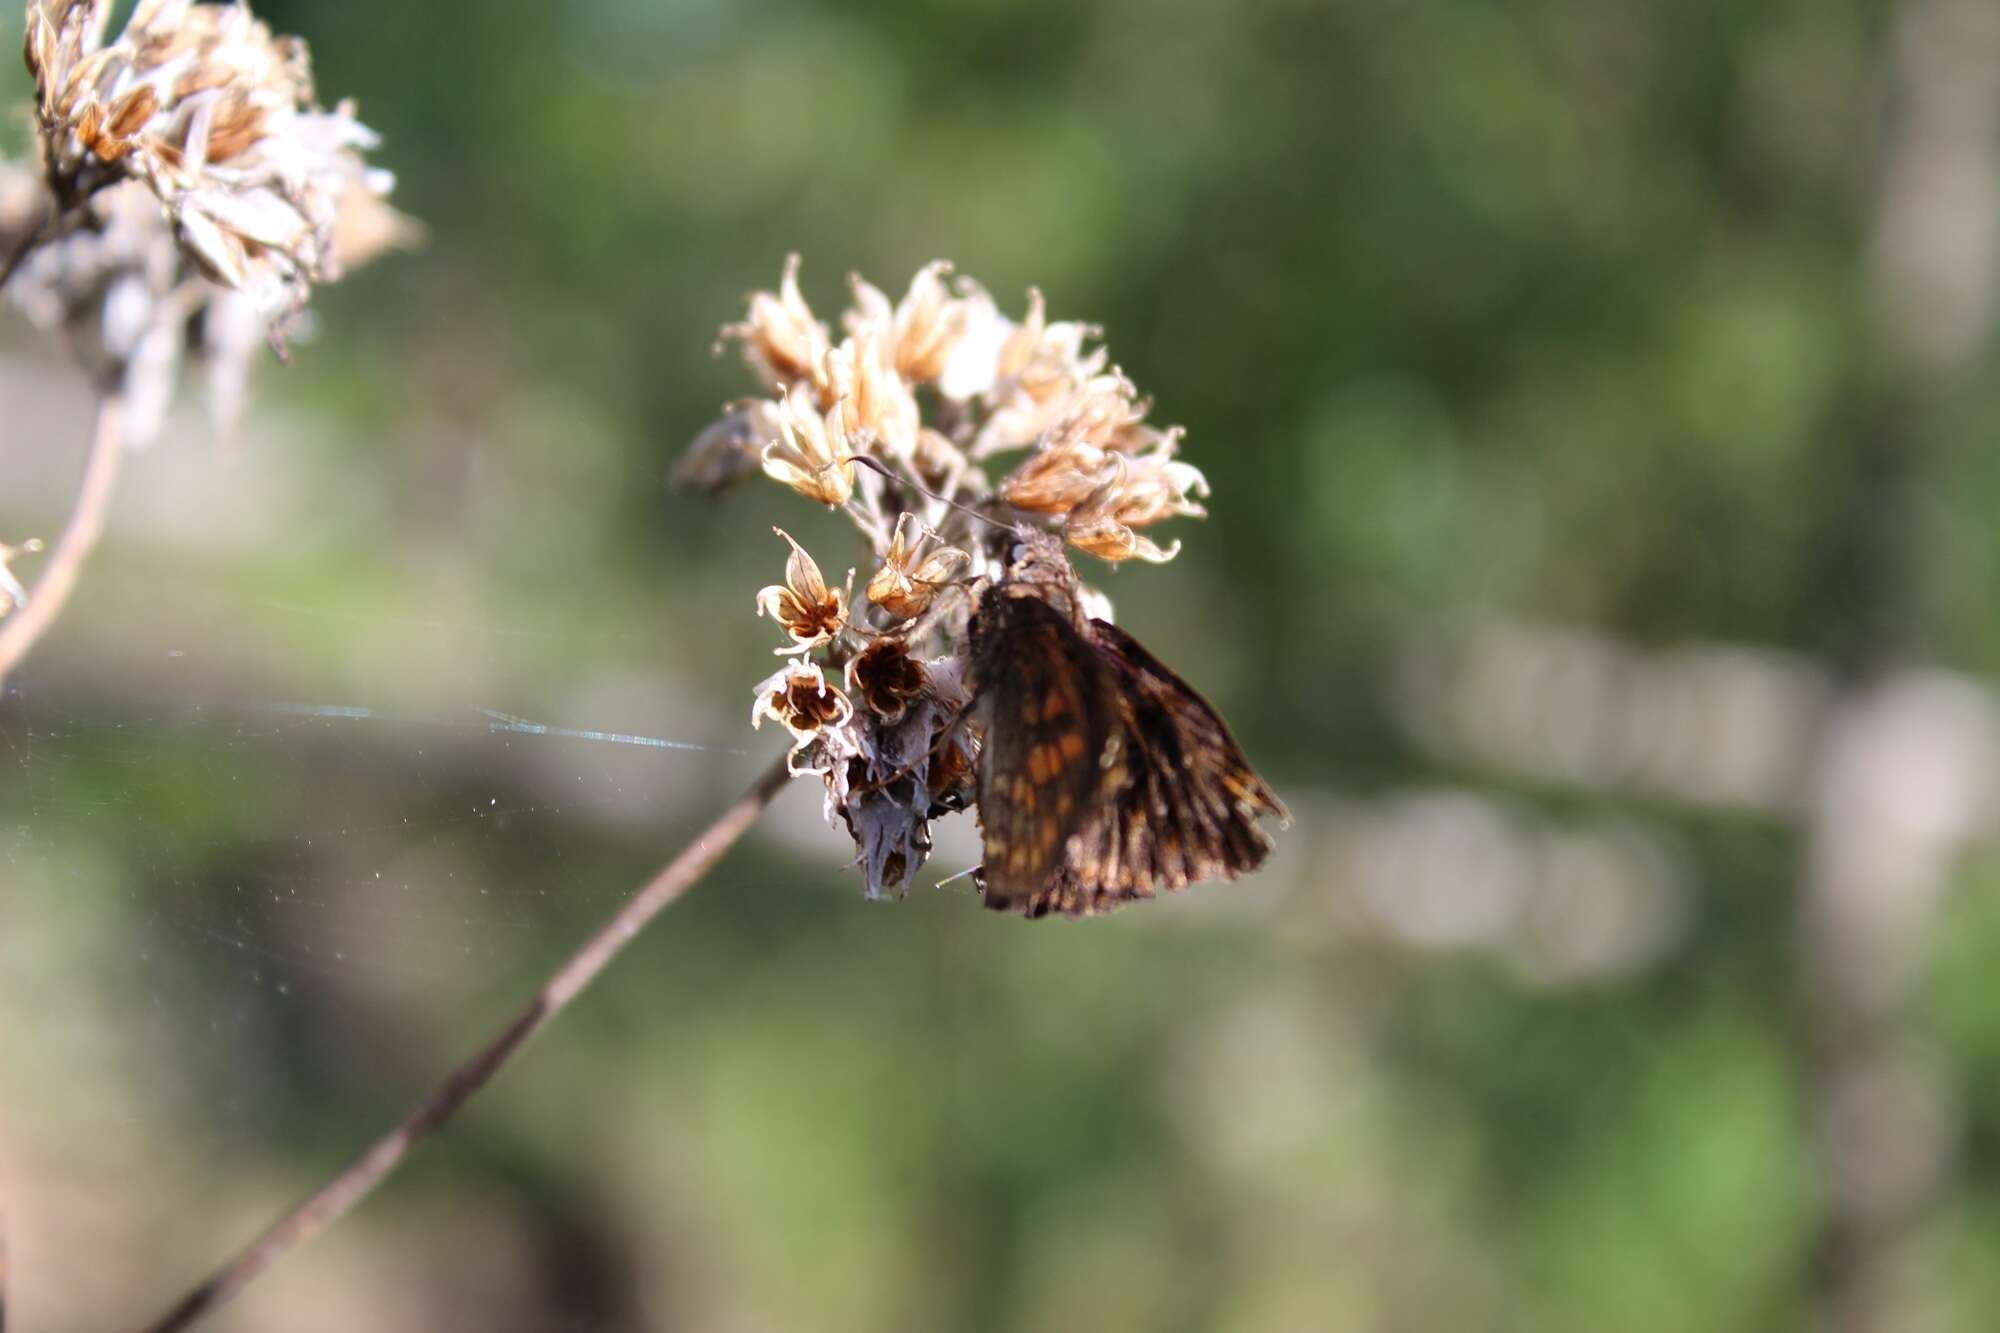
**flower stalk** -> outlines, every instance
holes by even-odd
[[[639,889],[558,968],[521,1009],[470,1057],[452,1069],[412,1110],[343,1169],[277,1221],[145,1329],[147,1333],[181,1333],[231,1301],[271,1266],[348,1213],[400,1166],[421,1142],[439,1130],[539,1032],[569,1006],[658,914],[690,890],[752,826],[791,776],[783,760],[765,771],[730,807]]]
[[[0,622],[0,684],[6,681],[62,612],[87,560],[99,542],[120,471],[123,453],[124,405],[121,397],[112,393],[100,401],[84,474],[74,508],[30,595],[23,599],[7,594],[16,605]]]

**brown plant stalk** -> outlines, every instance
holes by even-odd
[[[124,452],[122,396],[110,392],[100,400],[93,438],[76,504],[27,601],[0,622],[0,684],[4,682],[60,614],[102,532]]]
[[[458,1065],[398,1123],[325,1184],[282,1217],[146,1329],[150,1333],[172,1333],[189,1328],[236,1296],[271,1265],[345,1215],[399,1166],[419,1143],[442,1127],[536,1034],[597,978],[614,958],[659,912],[689,890],[754,823],[791,776],[781,758],[732,805],[641,888],[554,973],[528,1003],[473,1055]]]

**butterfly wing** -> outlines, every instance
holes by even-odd
[[[1219,715],[1199,694],[1125,632],[1106,622],[1092,622],[1095,651],[1116,684],[1121,743],[1119,783],[1105,793],[1099,808],[1069,839],[1062,863],[1020,907],[1031,917],[1057,911],[1072,916],[1108,911],[1125,902],[1203,882],[1232,879],[1255,868],[1267,857],[1273,842],[1258,822],[1261,816],[1289,817],[1275,794],[1250,765]]]
[[[988,720],[980,773],[979,808],[984,840],[983,879],[987,906],[1003,910],[1027,910],[1061,864],[1070,839],[1124,782],[1118,685],[1112,669],[1067,618],[1040,597],[993,595],[983,600],[971,626],[979,689]]]

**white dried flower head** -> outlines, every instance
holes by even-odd
[[[746,320],[722,327],[721,338],[742,341],[745,360],[771,390],[786,392],[799,382],[815,379],[831,346],[826,325],[815,319],[798,286],[799,254],[788,255],[778,293],[752,292]]]
[[[381,201],[394,184],[387,172],[368,168],[361,154],[378,142],[346,102],[326,111],[316,105],[307,49],[299,39],[274,37],[244,3],[141,0],[119,37],[106,43],[107,0],[39,0],[28,8],[27,61],[36,85],[36,111],[44,166],[61,210],[72,211],[100,190],[124,179],[142,181],[160,202],[182,252],[211,282],[249,294],[279,340],[315,284],[338,278],[345,256],[336,240],[351,199],[367,198],[376,233],[393,241],[408,235]]]
[[[853,495],[855,480],[854,456],[865,451],[865,438],[858,449],[852,445],[846,433],[841,403],[821,413],[817,391],[808,383],[796,384],[781,404],[777,417],[779,437],[766,443],[762,451],[763,472],[810,500],[833,508],[845,503]]]
[[[973,618],[992,579],[1020,577],[1009,549],[1025,537],[1056,551],[1061,567],[1060,612],[1110,622],[1109,602],[1077,581],[1054,536],[1105,560],[1165,560],[1174,555],[1139,531],[1172,517],[1201,515],[1202,473],[1176,458],[1181,434],[1147,425],[1148,404],[1081,322],[1049,322],[1042,294],[1031,290],[1023,320],[1009,321],[977,283],[961,278],[952,295],[943,261],[924,266],[897,303],[857,275],[837,346],[798,293],[795,256],[777,293],[752,297],[749,319],[726,328],[772,396],[740,406],[699,438],[675,473],[681,482],[712,490],[747,470],[753,452],[766,474],[814,503],[842,508],[862,532],[875,562],[863,605],[827,585],[819,567],[794,543],[785,583],[763,588],[757,605],[786,629],[792,662],[758,686],[753,719],[777,718],[794,738],[789,767],[822,778],[828,822],[849,832],[870,898],[903,888],[931,850],[930,821],[975,805],[985,718],[969,717]],[[985,457],[1017,448],[1031,451],[995,485],[982,468]]]
[[[849,599],[846,589],[829,589],[816,562],[786,531],[772,529],[790,545],[785,584],[767,586],[759,592],[756,603],[759,615],[770,615],[793,641],[790,646],[774,650],[781,654],[808,652],[833,640],[846,625]]]
[[[40,553],[44,548],[40,539],[30,539],[17,546],[0,541],[0,616],[4,616],[17,606],[25,605],[28,600],[28,593],[11,568],[12,562],[21,556]]]

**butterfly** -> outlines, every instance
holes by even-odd
[[[1083,611],[1079,583],[1057,537],[1029,530],[1015,534],[1002,575],[980,593],[969,624],[975,696],[986,715],[978,784],[978,806],[984,841],[982,878],[987,907],[1033,916],[1094,914],[1195,883],[1234,878],[1259,866],[1273,845],[1259,817],[1288,818],[1282,803],[1252,768],[1213,707],[1126,632]]]

